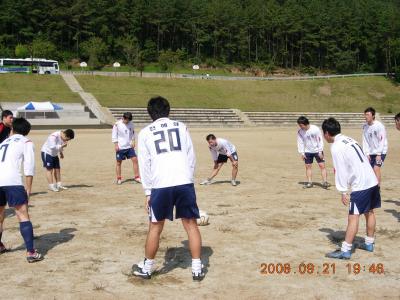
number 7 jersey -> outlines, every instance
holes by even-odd
[[[176,186],[193,183],[194,179],[195,159],[195,155],[191,138],[187,128],[182,122],[175,121],[168,118],[160,118],[140,131],[138,138],[138,157],[140,173],[143,187],[146,195],[151,195],[151,189],[155,189]]]
[[[23,163],[24,174],[27,176],[33,176],[35,167],[34,152],[34,146],[31,140],[19,134],[14,134],[0,144],[0,186],[18,186],[23,185],[21,170],[22,161]]]
[[[334,142],[331,147],[331,151],[335,170],[335,178],[336,188],[341,192],[347,192],[350,187],[352,191],[358,191],[365,190],[377,185],[378,183],[376,176],[371,166],[367,157],[366,157],[358,143],[353,139],[341,134],[335,136]]]

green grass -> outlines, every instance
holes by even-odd
[[[396,86],[383,77],[342,78],[325,80],[291,81],[235,81],[176,79],[163,79],[122,77],[76,76],[78,80],[86,91],[93,93],[103,106],[114,107],[145,107],[149,98],[156,95],[161,95],[169,99],[173,107],[202,108],[236,108],[245,111],[272,111],[357,112],[362,111],[368,106],[372,106],[382,113],[387,113],[400,111],[400,88]]]
[[[79,96],[71,91],[60,76],[51,75],[21,74],[0,74],[0,102],[16,102],[39,101],[49,101],[67,103],[81,103],[82,101]]]

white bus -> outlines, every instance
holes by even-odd
[[[59,74],[59,65],[57,61],[38,58],[15,59],[5,58],[0,58],[0,73],[28,73],[51,74]]]

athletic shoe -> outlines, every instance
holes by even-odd
[[[322,184],[322,188],[327,189],[331,186],[330,185],[328,182],[323,182]]]
[[[303,188],[312,188],[313,186],[314,185],[310,182],[309,182],[305,184]]]
[[[67,190],[68,188],[62,185],[58,185],[57,188],[60,190]]]
[[[116,183],[117,185],[121,185],[122,184],[122,180],[121,179],[117,179]]]
[[[364,243],[358,246],[359,249],[371,252],[375,251],[374,250],[374,243],[372,244],[368,244]]]
[[[211,180],[207,179],[203,181],[199,184],[202,185],[210,185],[212,183]]]
[[[59,189],[57,187],[53,186],[49,186],[49,190],[55,192],[59,192]]]
[[[237,186],[237,182],[235,180],[231,180],[232,187],[233,186]]]
[[[0,242],[0,254],[1,254],[5,253],[9,251],[10,250],[6,248],[2,242]]]
[[[134,178],[134,181],[138,183],[141,183],[141,178],[138,176]]]
[[[203,266],[202,264],[201,272],[196,274],[192,272],[192,275],[193,281],[202,281],[204,279],[205,275],[204,271],[203,270]]]
[[[132,274],[137,277],[139,277],[145,279],[151,279],[151,273],[144,272],[143,269],[143,264],[140,264],[140,267],[139,264],[134,264],[132,267]]]
[[[351,258],[351,250],[344,252],[340,250],[342,249],[337,249],[339,250],[336,250],[327,254],[326,253],[326,257],[330,258],[339,259],[343,259],[347,260]]]
[[[35,252],[29,252],[26,257],[26,258],[28,262],[28,263],[32,263],[43,260],[44,258],[41,254],[36,251],[38,250],[33,251]]]

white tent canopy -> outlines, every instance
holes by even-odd
[[[30,102],[24,105],[17,108],[17,111],[20,112],[28,112],[32,111],[41,112],[53,112],[57,110],[61,110],[64,109],[60,106],[49,101],[45,102]]]

